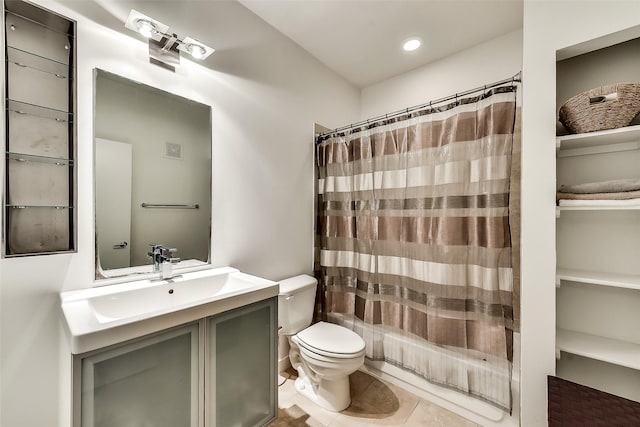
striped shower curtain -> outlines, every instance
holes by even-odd
[[[371,360],[387,362],[409,371],[431,382],[464,392],[508,411],[511,407],[511,375],[513,354],[514,308],[514,285],[510,220],[510,199],[514,129],[516,121],[516,86],[507,84],[449,104],[433,107],[317,141],[317,221],[315,270],[319,281],[318,307],[322,318],[346,326],[360,334],[367,342],[366,357]]]

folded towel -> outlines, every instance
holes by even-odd
[[[599,193],[581,194],[561,192],[559,190],[556,195],[556,200],[566,199],[575,200],[624,200],[629,199],[640,198],[640,191],[632,191],[605,193]]]
[[[565,193],[583,194],[602,193],[613,193],[635,191],[640,190],[640,178],[632,178],[628,179],[622,179],[597,182],[586,183],[574,185],[561,185],[558,191]]]
[[[611,207],[624,206],[636,206],[640,207],[640,198],[631,198],[633,199],[615,200],[591,200],[569,199],[563,199],[559,200],[559,206],[571,206],[590,207],[607,206]]]

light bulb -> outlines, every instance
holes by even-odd
[[[157,32],[157,30],[155,26],[151,21],[144,19],[139,19],[135,22],[138,28],[139,33],[145,37],[150,38]]]
[[[406,51],[413,51],[417,49],[421,46],[422,42],[418,39],[417,38],[413,38],[408,40],[403,44],[403,49]]]
[[[205,55],[206,51],[202,46],[194,44],[189,44],[188,49],[191,55],[196,59],[200,59]]]

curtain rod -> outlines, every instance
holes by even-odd
[[[336,134],[347,130],[367,125],[371,125],[381,121],[390,119],[400,115],[406,114],[429,107],[440,104],[447,101],[457,99],[473,93],[490,89],[509,83],[521,82],[521,71],[520,71],[512,77],[462,92],[432,101],[383,115],[353,123],[349,125],[333,129],[327,132],[320,133],[316,135],[316,140],[321,139],[325,139],[330,135]]]

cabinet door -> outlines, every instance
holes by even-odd
[[[199,364],[198,359],[199,350],[198,323],[187,326],[96,353],[81,360],[81,427],[117,427],[140,426],[169,427],[198,427],[199,384],[198,377]]]
[[[275,418],[277,409],[276,362],[276,298],[271,298],[210,319],[208,330],[210,346],[209,355],[209,370],[208,379],[211,401],[207,403],[209,407],[208,425],[212,427],[242,426],[247,427],[260,426]]]

